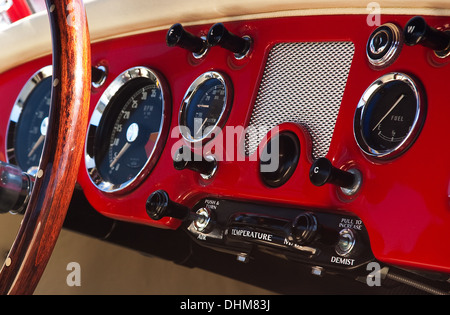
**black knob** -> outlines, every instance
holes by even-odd
[[[305,245],[313,241],[318,229],[318,225],[317,220],[313,214],[305,213],[300,215],[293,221],[290,229],[290,233],[288,236],[288,240],[297,244],[301,245]]]
[[[166,37],[166,42],[169,47],[177,46],[183,48],[196,54],[201,55],[207,50],[208,46],[206,41],[201,38],[196,36],[191,33],[186,31],[181,24],[177,23],[172,26],[168,31]]]
[[[207,38],[208,43],[212,46],[218,45],[238,55],[242,56],[246,55],[250,48],[251,42],[249,38],[244,38],[233,34],[227,30],[225,26],[221,23],[217,23],[211,27],[208,33]]]
[[[215,159],[211,158],[212,159],[207,159],[202,156],[196,154],[191,151],[189,147],[183,146],[182,145],[174,155],[174,166],[176,170],[180,170],[189,169],[193,171],[197,172],[203,175],[212,176],[217,168],[217,163]]]
[[[5,213],[9,212],[16,213],[21,213],[26,208],[33,184],[33,179],[27,174],[22,172],[19,167],[14,165],[5,163],[0,161],[0,213]]]
[[[450,35],[447,33],[436,29],[429,26],[426,22],[424,18],[420,16],[416,16],[409,20],[406,25],[404,29],[404,33],[405,43],[410,46],[419,44],[426,47],[430,48],[436,51],[442,51],[450,49]]]
[[[151,194],[148,199],[146,203],[146,210],[151,219],[155,220],[159,220],[165,217],[170,217],[182,220],[183,221],[188,219],[190,214],[189,208],[171,201],[167,193],[163,190],[158,190]]]
[[[350,189],[354,187],[356,179],[354,174],[346,171],[341,170],[333,166],[329,160],[325,158],[320,158],[314,162],[310,170],[309,176],[312,183],[316,186],[322,186],[327,183],[331,183],[340,187]]]

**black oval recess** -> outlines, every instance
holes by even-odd
[[[264,184],[270,187],[276,188],[285,184],[293,174],[298,164],[300,153],[300,143],[297,136],[293,132],[285,131],[286,132],[281,132],[270,139],[261,153],[260,158],[260,176]]]

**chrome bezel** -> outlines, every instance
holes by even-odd
[[[355,235],[351,229],[344,229],[339,232],[339,240],[335,247],[335,250],[337,254],[343,257],[348,257],[351,253],[355,247],[356,242],[356,238]],[[340,248],[339,243],[339,242],[342,237],[346,237],[349,244],[347,249],[344,250]]]
[[[377,69],[381,69],[386,67],[392,64],[396,59],[400,53],[401,49],[403,45],[403,35],[399,27],[392,23],[387,23],[378,27],[371,35],[367,43],[366,50],[366,55],[369,62],[373,67]],[[386,54],[381,58],[377,59],[373,59],[370,55],[368,51],[370,50],[371,43],[373,39],[372,35],[379,31],[383,27],[387,27],[391,30],[393,38],[392,37],[392,42]]]
[[[104,65],[100,64],[95,67],[103,73],[103,74],[99,80],[95,82],[93,80],[91,83],[93,88],[95,89],[99,89],[105,84],[108,77],[108,68]]]
[[[390,159],[395,158],[404,153],[412,144],[416,139],[419,134],[426,116],[426,103],[418,86],[411,77],[402,73],[390,73],[381,77],[371,84],[367,90],[364,93],[358,104],[355,114],[354,121],[354,136],[359,147],[366,155],[379,159]],[[416,114],[411,129],[403,141],[393,148],[385,150],[377,150],[371,147],[367,142],[363,134],[363,123],[369,102],[382,86],[391,81],[401,81],[406,83],[410,87],[414,94],[416,99]]]
[[[241,37],[248,42],[248,48],[243,54],[235,53],[234,56],[236,60],[241,60],[248,56],[250,54],[253,43],[253,41],[251,37],[247,35]]]
[[[205,143],[211,140],[210,135],[217,132],[217,128],[222,128],[226,121],[231,107],[233,90],[232,92],[231,82],[226,76],[214,71],[210,71],[199,76],[191,85],[188,89],[183,99],[178,116],[178,124],[180,133],[185,140],[191,143],[198,143],[200,142]],[[215,125],[205,134],[200,138],[197,139],[191,136],[190,131],[186,126],[186,121],[182,121],[184,114],[192,104],[192,99],[202,85],[210,79],[216,79],[220,81],[224,87],[225,93],[224,101],[221,113]],[[185,133],[186,130],[189,130],[188,134]]]
[[[35,73],[33,75],[24,85],[15,102],[10,115],[7,132],[6,148],[7,156],[7,162],[13,164],[17,164],[15,157],[15,145],[14,136],[18,122],[19,122],[26,102],[31,93],[33,92],[37,85],[38,85],[44,80],[52,76],[53,67],[51,65],[42,68]]]
[[[205,232],[205,231],[208,227],[208,226],[211,221],[211,213],[209,209],[203,207],[198,210],[197,210],[196,214],[198,215],[197,219],[193,221],[194,228],[200,233]],[[202,219],[204,220],[200,220],[200,216]]]
[[[444,59],[450,56],[450,44],[446,49],[439,51],[434,51],[434,54],[439,58]],[[444,30],[443,32],[449,35],[450,35],[450,30]]]
[[[201,38],[206,44],[205,43],[205,48],[199,53],[197,53],[193,52],[192,54],[195,59],[199,60],[206,56],[208,53],[210,49],[210,45],[208,44],[205,36],[201,36]]]
[[[168,86],[162,76],[157,72],[146,67],[134,67],[123,72],[110,84],[101,97],[95,108],[90,120],[85,143],[85,164],[89,179],[100,190],[106,193],[119,193],[121,194],[129,192],[134,189],[149,175],[156,163],[162,151],[169,132],[171,112],[170,99]],[[121,88],[131,81],[139,78],[147,78],[154,83],[161,90],[162,102],[162,108],[161,123],[158,136],[154,147],[145,164],[139,171],[135,177],[121,184],[114,184],[103,179],[96,165],[94,151],[95,138],[100,136],[97,132],[102,122],[102,118],[109,106],[111,106],[111,101]]]

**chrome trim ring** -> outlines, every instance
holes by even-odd
[[[14,138],[18,122],[19,122],[26,102],[28,98],[37,86],[44,80],[52,76],[52,71],[53,67],[51,65],[43,68],[37,71],[26,83],[19,94],[16,100],[10,115],[8,126],[6,146],[7,158],[7,162],[13,164],[17,164],[15,157],[15,142]]]
[[[199,76],[191,85],[188,89],[183,99],[180,109],[178,119],[179,129],[182,136],[185,140],[191,143],[198,143],[200,142],[205,143],[213,139],[209,139],[210,134],[217,133],[217,128],[222,128],[226,121],[231,107],[233,90],[232,92],[231,81],[226,76],[214,71],[210,71]],[[186,121],[185,116],[191,104],[193,97],[202,85],[210,79],[216,79],[220,81],[224,87],[225,91],[224,101],[221,113],[213,127],[209,129],[209,131],[200,138],[195,138],[191,135],[189,130],[186,126]]]
[[[438,57],[444,59],[450,56],[450,44],[446,49],[439,51],[434,51],[434,54]],[[445,30],[444,32],[450,35],[450,30]]]
[[[335,247],[335,250],[337,254],[344,257],[348,257],[351,253],[355,247],[356,241],[356,237],[354,233],[351,229],[344,229],[339,232],[339,240]]]
[[[370,36],[367,44],[366,51],[366,55],[370,64],[376,69],[380,69],[385,68],[393,63],[396,59],[400,53],[401,49],[403,45],[403,35],[399,27],[392,23],[386,23],[377,28]],[[380,52],[375,46],[374,40],[378,34],[385,34],[387,37],[387,41],[384,45]],[[380,56],[376,55],[380,54]]]
[[[169,133],[171,114],[170,98],[168,86],[163,77],[157,72],[145,67],[134,67],[123,72],[110,84],[101,97],[95,108],[90,121],[85,144],[85,162],[87,172],[92,183],[100,190],[106,193],[127,193],[134,189],[150,174],[161,154]],[[109,182],[102,177],[97,167],[95,159],[95,139],[100,136],[98,133],[101,129],[105,112],[111,106],[113,97],[128,83],[136,79],[145,78],[149,79],[149,84],[153,84],[161,90],[162,109],[161,122],[159,132],[152,151],[148,157],[146,162],[135,177],[119,185]]]
[[[235,53],[234,56],[236,60],[241,60],[248,56],[250,54],[252,47],[253,43],[253,39],[250,36],[246,35],[242,37],[242,38],[248,42],[248,48],[243,54]]]
[[[348,196],[352,196],[356,194],[360,189],[362,185],[363,178],[361,173],[358,169],[352,168],[353,169],[349,169],[348,172],[354,175],[354,184],[352,187],[348,188],[340,187],[341,190],[344,195]]]
[[[100,80],[94,82],[94,81],[91,82],[92,86],[94,89],[98,89],[102,87],[106,82],[108,75],[108,70],[106,66],[104,65],[99,65],[95,67],[102,72],[102,76],[98,79]]]
[[[389,159],[396,158],[407,150],[413,143],[419,134],[425,120],[426,112],[426,103],[421,92],[420,93],[419,88],[412,78],[402,73],[390,73],[381,77],[371,84],[367,90],[364,93],[358,104],[355,114],[354,121],[354,137],[360,149],[369,156],[379,159]],[[400,81],[406,83],[411,89],[416,99],[415,106],[415,116],[409,132],[399,144],[392,149],[382,150],[378,150],[370,146],[365,139],[363,132],[363,122],[368,109],[368,106],[373,96],[386,84],[393,81]]]
[[[206,208],[201,208],[195,213],[198,215],[197,219],[193,221],[194,227],[197,231],[202,233],[206,231],[211,220],[211,212]]]
[[[197,53],[193,52],[192,54],[195,59],[199,60],[206,56],[210,49],[210,48],[209,44],[206,44],[205,47],[200,53]],[[201,39],[203,39],[205,43],[207,43],[206,38],[205,36],[201,36]]]

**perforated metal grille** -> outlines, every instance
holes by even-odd
[[[313,146],[313,158],[324,157],[328,152],[354,53],[354,46],[352,42],[311,42],[309,43],[283,43],[275,45],[270,52],[249,125],[249,132],[247,136],[246,147],[247,154],[253,154],[265,134],[262,130],[267,131],[284,122],[293,122],[301,124],[310,132]]]

